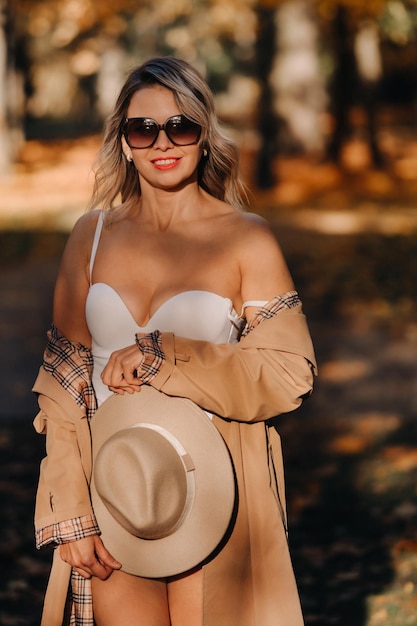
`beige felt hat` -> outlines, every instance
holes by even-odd
[[[122,563],[122,570],[132,574],[152,578],[167,577],[188,571],[202,562],[215,551],[230,527],[235,503],[235,478],[229,452],[220,434],[206,413],[190,400],[170,397],[145,385],[139,393],[112,396],[99,408],[91,422],[93,453],[92,501],[104,544],[113,556]]]

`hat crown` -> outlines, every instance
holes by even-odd
[[[95,461],[95,478],[97,491],[111,515],[130,533],[138,538],[151,540],[166,537],[175,532],[190,510],[193,497],[193,481],[187,469],[193,469],[185,451],[179,449],[180,444],[176,445],[172,440],[172,435],[163,429],[142,424],[119,431],[110,437],[101,448]]]
[[[122,563],[122,570],[131,574],[151,578],[171,576],[188,571],[212,556],[233,527],[236,511],[236,485],[233,467],[228,449],[214,423],[201,408],[188,399],[168,396],[144,384],[139,394],[113,394],[98,409],[91,422],[93,472],[91,479],[91,499],[103,541],[110,553]],[[119,432],[121,438],[112,440],[111,446],[106,445]],[[186,495],[184,503],[184,475],[186,484]],[[130,457],[125,464],[124,456]]]

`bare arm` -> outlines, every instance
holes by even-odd
[[[97,213],[90,213],[79,219],[70,236],[63,254],[54,294],[53,313],[53,323],[65,337],[71,341],[80,343],[87,347],[91,347],[91,337],[87,326],[85,314],[85,305],[89,287],[89,261],[94,233],[97,222]],[[62,559],[67,562],[84,577],[96,576],[102,579],[106,579],[114,569],[119,569],[121,565],[112,556],[106,549],[98,535],[91,535],[59,546],[59,552]]]
[[[294,289],[294,285],[285,260],[279,245],[269,226],[263,218],[253,214],[245,214],[246,232],[239,250],[241,279],[241,293],[242,303],[251,300],[269,301],[274,297]],[[248,322],[256,312],[257,307],[247,307],[245,315]]]
[[[89,213],[80,218],[76,224],[68,240],[62,259],[55,288],[53,308],[53,322],[65,337],[72,341],[78,341],[89,348],[91,344],[91,337],[87,325],[85,315],[85,304],[89,286],[89,262],[92,243],[97,220],[97,213]]]

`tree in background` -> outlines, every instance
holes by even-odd
[[[260,84],[260,94],[257,106],[257,126],[261,138],[258,157],[256,163],[255,179],[258,186],[262,189],[271,188],[275,183],[274,160],[279,152],[278,143],[280,134],[279,129],[280,121],[274,109],[273,102],[273,87],[269,79],[276,52],[274,9],[261,3],[257,9],[258,23],[258,34],[256,42],[256,52],[257,72]]]
[[[182,0],[174,3],[170,0],[143,0],[139,1],[121,0],[116,4],[107,0],[97,2],[91,0],[17,0],[18,10],[24,23],[31,60],[30,77],[34,92],[27,102],[28,118],[32,124],[28,131],[32,131],[34,123],[47,122],[53,126],[53,120],[66,121],[74,127],[83,120],[88,127],[108,112],[127,71],[133,66],[154,55],[175,54],[193,63],[207,76],[216,91],[226,92],[229,81],[250,56],[253,45],[254,19],[250,0]]]
[[[397,59],[399,49],[412,50],[416,27],[417,0],[291,0],[158,0],[121,0],[116,4],[110,0],[0,0],[1,15],[10,15],[6,38],[4,16],[0,33],[0,129],[2,134],[3,170],[7,145],[17,145],[17,141],[7,142],[7,135],[23,121],[26,138],[72,136],[97,130],[110,109],[127,70],[151,56],[173,54],[190,62],[202,72],[215,92],[219,115],[232,129],[249,150],[258,152],[256,183],[265,188],[275,185],[274,161],[279,154],[304,153],[317,156],[324,154],[339,163],[343,145],[355,129],[351,127],[351,108],[359,105],[366,114],[366,135],[375,166],[383,163],[377,139],[376,111],[387,74],[386,58]],[[412,98],[417,93],[416,66],[417,54],[402,57],[410,72],[403,84],[412,85]],[[391,61],[392,76],[398,77],[403,68]]]
[[[5,84],[7,80],[7,67],[8,63],[6,27],[6,11],[5,0],[0,0],[0,172],[4,172],[8,169],[10,161],[10,154],[8,128],[8,116]]]
[[[260,188],[268,188],[274,186],[276,179],[274,168],[274,158],[279,154],[305,153],[316,154],[322,152],[324,145],[324,137],[321,127],[321,120],[327,104],[325,87],[320,59],[319,26],[313,3],[309,0],[262,0],[257,4],[258,30],[256,54],[261,92],[258,111],[258,129],[261,137],[258,167],[257,183]]]
[[[23,138],[22,123],[24,113],[23,96],[23,75],[21,69],[24,51],[22,47],[18,47],[14,35],[14,16],[11,9],[11,4],[6,0],[0,0],[0,175],[7,172],[17,155],[19,146]]]
[[[365,3],[360,3],[356,0],[319,0],[318,9],[326,20],[333,60],[333,70],[329,82],[330,110],[333,116],[334,128],[327,150],[327,156],[332,160],[340,162],[342,148],[350,133],[349,113],[353,105],[360,104],[366,115],[366,137],[370,150],[373,166],[380,167],[384,163],[377,139],[376,108],[379,87],[382,76],[382,63],[377,21],[387,6],[383,0],[370,0]]]
[[[385,0],[369,0],[365,3],[359,0],[259,0],[258,7],[259,20],[274,24],[274,30],[265,30],[258,45],[258,56],[266,66],[263,56],[266,46],[275,59],[269,61],[268,71],[261,75],[263,99],[260,115],[271,118],[266,125],[260,118],[259,127],[265,152],[270,152],[273,144],[276,153],[306,153],[312,155],[326,154],[331,160],[340,163],[343,146],[351,134],[350,113],[354,105],[362,106],[366,119],[366,139],[369,145],[373,165],[381,167],[383,160],[377,139],[376,109],[382,72],[382,63],[378,27],[378,21],[387,9]],[[275,185],[273,166],[269,161],[269,171],[262,170],[257,181],[262,188]],[[325,144],[326,134],[323,122],[326,110],[331,114],[332,122],[329,142]],[[278,137],[268,137],[268,128],[280,128]],[[269,34],[269,42],[264,43]]]
[[[189,61],[203,73],[218,95],[219,112],[227,122],[245,123],[253,110],[257,93],[255,80],[248,69],[251,63],[255,33],[255,18],[251,0],[159,0],[158,4],[150,0],[120,0],[117,4],[108,0],[1,0],[8,6],[13,6],[13,19],[8,30],[8,40],[15,42],[19,53],[24,49],[27,53],[28,62],[25,68],[25,85],[20,92],[24,103],[24,131],[26,138],[70,137],[99,130],[104,118],[111,109],[121,84],[130,68],[152,56],[173,54]],[[16,76],[20,73],[20,68],[15,54],[12,65]]]

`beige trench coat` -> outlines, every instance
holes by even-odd
[[[232,534],[218,555],[204,567],[204,626],[301,626],[303,621],[287,543],[284,480],[280,438],[269,420],[279,414],[294,410],[311,391],[316,364],[312,344],[304,315],[299,305],[261,323],[237,344],[217,344],[175,337],[169,333],[162,333],[162,344],[167,358],[160,372],[151,384],[169,395],[188,397],[213,414],[215,423],[227,443],[235,466],[238,488],[238,514]],[[84,413],[53,377],[41,368],[33,389],[39,396],[40,411],[34,421],[36,430],[47,435],[47,456],[42,462],[36,503],[35,526],[41,528],[52,523],[92,513],[88,486],[91,473],[91,449],[89,425]],[[68,587],[70,568],[55,556],[49,584],[54,602],[53,611],[57,612]]]

